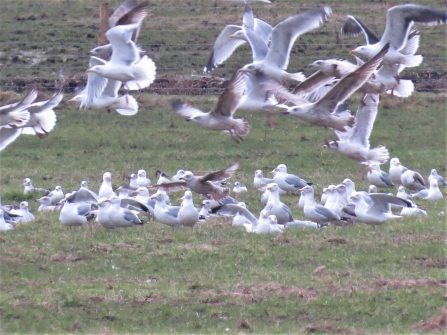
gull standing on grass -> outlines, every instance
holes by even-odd
[[[155,199],[156,203],[154,209],[154,215],[157,221],[161,223],[169,226],[173,228],[178,228],[183,225],[179,222],[178,215],[180,208],[179,206],[170,206],[166,204],[163,194],[158,192],[151,196],[151,199]]]
[[[267,203],[264,210],[268,211],[268,215],[275,215],[277,219],[278,223],[283,224],[294,221],[292,213],[290,209],[287,205],[280,201],[280,197],[278,192],[279,188],[278,184],[274,183],[267,184],[267,190],[269,191],[269,195]]]
[[[108,198],[112,196],[112,195],[116,195],[114,191],[113,192],[112,181],[112,176],[110,172],[105,172],[103,175],[103,181],[100,187],[99,192],[98,194],[99,198]]]
[[[447,186],[447,181],[441,176],[437,173],[436,169],[432,169],[429,176],[428,177],[428,181],[430,184],[431,179],[435,179],[437,182],[439,187],[440,186]]]
[[[136,183],[137,181],[138,186],[143,187],[150,187],[151,185],[151,181],[148,177],[147,179],[147,174],[145,170],[144,169],[140,169],[137,173],[137,178]]]
[[[283,190],[287,192],[293,192],[302,188],[308,185],[312,185],[312,183],[309,183],[303,179],[295,175],[287,173],[287,166],[284,164],[279,164],[271,173],[275,175],[273,179],[276,184]]]
[[[116,196],[113,196],[108,199],[104,200],[104,202],[109,202],[110,204],[107,210],[107,214],[110,222],[115,228],[121,228],[130,227],[134,225],[142,225],[145,223],[139,219],[137,215],[133,211],[121,207],[121,199]]]
[[[346,129],[346,132],[335,131],[336,136],[340,139],[329,142],[326,139],[324,147],[333,149],[345,156],[356,161],[361,164],[383,164],[389,159],[389,153],[387,148],[381,145],[380,145],[370,150],[370,138],[378,110],[379,95],[368,94],[363,97],[361,104],[356,113],[354,126]]]
[[[15,214],[20,216],[17,221],[17,222],[21,222],[25,223],[30,222],[35,220],[35,216],[30,212],[29,211],[29,205],[27,201],[22,201],[19,206],[19,210],[11,210],[10,214]]]
[[[245,76],[239,71],[237,71],[230,80],[227,86],[219,97],[216,106],[209,112],[205,113],[179,100],[173,100],[171,103],[173,110],[181,116],[187,117],[187,121],[192,121],[207,129],[224,131],[228,131],[232,138],[237,143],[243,142],[243,137],[249,133],[250,127],[247,121],[243,119],[234,119],[233,117],[240,100],[244,94],[245,86]]]
[[[192,195],[192,191],[185,191],[184,196],[178,200],[182,201],[180,208],[178,212],[178,219],[179,223],[183,226],[192,227],[199,221],[199,213],[195,207],[193,202]]]
[[[0,211],[0,231],[1,231],[13,230],[14,228],[11,223],[6,223],[5,219],[4,218],[4,212],[1,208]]]
[[[390,177],[387,173],[381,170],[379,165],[377,164],[372,164],[368,166],[368,169],[367,178],[370,184],[380,188],[388,188],[393,187],[395,186]]]
[[[24,187],[24,191],[23,194],[25,194],[25,195],[32,192],[44,192],[48,194],[49,192],[50,191],[44,188],[38,188],[34,187],[30,178],[25,178],[23,182]]]
[[[422,176],[419,172],[411,170],[408,169],[408,170],[402,173],[401,178],[401,184],[405,187],[410,190],[414,190],[419,191],[427,188],[424,180]]]
[[[70,227],[75,226],[81,226],[85,224],[90,222],[95,216],[91,213],[92,209],[91,204],[82,202],[75,202],[76,196],[77,191],[76,191],[66,196],[64,204],[63,204],[59,215],[59,219],[62,225]]]
[[[325,207],[321,205],[316,203],[314,197],[314,190],[312,186],[305,186],[301,191],[302,196],[305,198],[305,201],[303,210],[304,214],[308,220],[321,224],[322,223],[326,223],[334,221],[339,221],[341,217]]]
[[[390,177],[392,182],[396,185],[403,185],[401,179],[402,174],[408,170],[408,168],[407,168],[401,164],[400,160],[396,157],[395,157],[390,160],[389,169],[389,175]]]
[[[429,189],[423,189],[416,193],[412,194],[412,197],[419,197],[425,200],[434,201],[441,200],[443,199],[443,195],[441,191],[439,190],[438,183],[436,179],[431,179]]]

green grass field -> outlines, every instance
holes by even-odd
[[[342,229],[290,229],[279,236],[248,234],[232,225],[229,218],[220,218],[199,224],[193,229],[175,230],[155,222],[124,230],[109,232],[100,227],[68,229],[60,224],[57,213],[37,214],[36,197],[22,195],[22,180],[29,176],[36,186],[51,187],[60,184],[67,191],[78,189],[81,180],[87,180],[92,190],[98,190],[104,171],[111,171],[115,185],[127,183],[129,174],[144,167],[154,182],[157,169],[173,174],[180,168],[203,172],[221,168],[236,160],[241,164],[231,182],[238,180],[247,185],[249,192],[240,197],[256,215],[262,208],[252,182],[254,170],[261,169],[266,173],[281,163],[287,164],[291,172],[316,183],[317,198],[326,185],[351,177],[360,191],[367,188],[365,167],[323,148],[323,139],[333,137],[329,130],[310,126],[293,117],[277,116],[278,127],[269,129],[264,126],[264,114],[236,112],[250,122],[251,130],[243,143],[237,145],[227,135],[202,129],[172,112],[169,107],[170,95],[135,93],[140,105],[140,112],[132,118],[105,112],[80,111],[65,99],[57,109],[58,124],[46,139],[22,135],[0,154],[0,195],[4,204],[28,199],[37,220],[0,235],[0,333],[83,333],[106,334],[137,333],[233,334],[256,333],[272,334],[325,333],[363,334],[428,333],[442,326],[440,320],[433,320],[422,330],[412,326],[440,314],[446,300],[446,218],[437,214],[447,209],[445,201],[430,203],[418,201],[429,212],[426,218],[407,218],[386,223],[376,229],[362,224]],[[383,95],[371,140],[371,146],[382,144],[406,166],[419,171],[426,177],[433,167],[446,176],[446,93],[416,92],[407,100]],[[194,48],[175,49],[175,40],[189,41],[194,24],[205,24],[196,17],[205,8],[216,32],[224,22],[240,19],[240,8],[230,3],[224,9],[213,9],[214,1],[192,1],[180,7],[177,1],[152,1],[152,8],[141,43],[156,40],[166,42],[157,51],[160,76],[190,78],[193,71],[200,73],[209,45],[193,58]],[[15,17],[29,18],[31,9],[37,18],[45,13],[58,41],[67,41],[54,51],[57,60],[62,47],[76,59],[66,61],[67,77],[79,75],[85,70],[87,47],[79,48],[74,41],[84,39],[86,26],[95,34],[97,18],[85,1],[50,1],[54,8],[45,7],[42,1],[33,3],[25,1],[5,1],[10,11],[0,13],[0,29],[3,41],[9,41],[8,31],[23,30],[36,45],[51,32],[47,26],[41,29],[24,28],[28,23],[38,25],[40,19],[19,21]],[[445,69],[445,27],[422,27],[421,49],[427,61],[420,70]],[[1,53],[0,62],[8,64],[1,77],[58,78],[58,71],[46,71],[40,64],[35,70],[29,63],[14,63]],[[383,18],[386,4],[362,1],[360,5],[345,0],[336,7],[341,19],[348,10],[359,11],[370,7]],[[260,14],[271,15],[277,21],[288,15],[291,1],[277,1],[271,7],[255,5]],[[217,96],[185,96],[179,97],[203,109],[212,108]],[[4,84],[0,98],[1,105],[21,97]],[[280,198],[291,207],[295,218],[305,217],[296,206],[297,195]],[[201,43],[209,43],[213,30],[202,29]],[[174,25],[181,11],[187,18],[179,31]],[[216,73],[222,74],[245,60],[237,59]],[[2,52],[23,46],[2,42]],[[349,101],[353,111],[357,110],[359,98],[358,94]],[[322,47],[320,55],[333,55],[335,49]],[[425,1],[430,5],[443,9],[442,1]],[[84,25],[73,31],[64,23]],[[168,71],[169,63],[183,71]],[[334,33],[327,31],[327,38],[333,41]],[[377,15],[378,32],[383,31]],[[179,193],[170,196],[173,203],[178,197]],[[183,59],[178,63],[170,63],[173,58]],[[43,92],[41,98],[50,96],[51,92]],[[159,26],[160,34],[150,34]],[[195,196],[195,204],[202,200]]]

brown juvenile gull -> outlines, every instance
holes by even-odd
[[[373,127],[378,110],[379,95],[369,94],[362,99],[361,105],[358,109],[355,118],[355,125],[344,132],[334,131],[339,138],[340,139],[329,142],[326,139],[326,143],[324,147],[333,149],[343,155],[356,161],[361,164],[383,164],[389,159],[389,153],[386,147],[380,145],[370,150],[370,145],[369,140]]]
[[[378,54],[359,68],[344,77],[326,94],[319,100],[313,103],[302,99],[298,99],[292,94],[284,97],[299,105],[287,109],[283,114],[292,114],[309,123],[320,126],[330,127],[341,132],[346,132],[345,127],[351,127],[354,123],[354,117],[347,113],[335,113],[337,107],[341,104],[355,92],[369,79],[371,75],[379,65],[388,49],[389,45],[387,43]]]
[[[216,105],[210,112],[205,113],[179,100],[174,100],[170,103],[174,111],[183,116],[188,117],[187,121],[192,121],[207,129],[218,130],[222,131],[227,130],[236,143],[240,143],[240,141],[244,139],[242,137],[248,134],[250,127],[247,121],[243,119],[234,119],[233,115],[245,90],[245,78],[242,72],[237,71],[233,76],[229,83],[220,96]]]
[[[367,58],[371,58],[389,42],[390,47],[388,52],[383,59],[383,64],[402,64],[408,67],[419,66],[423,59],[422,55],[405,55],[400,52],[401,48],[405,46],[410,31],[413,23],[418,23],[428,25],[445,24],[447,21],[447,12],[445,11],[415,4],[405,4],[392,7],[388,9],[387,14],[385,30],[379,42],[358,47],[350,53],[360,56],[363,56]]]
[[[213,183],[212,181],[223,181],[230,178],[239,166],[239,162],[235,162],[221,170],[211,172],[201,177],[195,177],[191,171],[186,171],[179,181],[173,181],[154,185],[153,188],[162,188],[166,190],[174,190],[188,188],[192,191],[204,195],[210,195],[214,200],[218,201],[225,198],[229,194],[229,190]]]
[[[109,27],[112,28],[119,25],[138,24],[139,26],[137,30],[132,34],[132,41],[136,43],[138,38],[142,22],[147,15],[148,1],[146,1],[138,5],[136,0],[127,0],[116,9],[112,14],[109,19]],[[108,44],[96,47],[89,52],[90,56],[95,56],[104,60],[109,61],[112,55],[112,44]],[[140,57],[146,55],[153,59],[152,53],[145,51],[138,47]]]

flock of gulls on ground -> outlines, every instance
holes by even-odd
[[[287,72],[291,48],[300,35],[319,28],[333,13],[328,6],[291,16],[274,27],[255,17],[248,1],[244,1],[245,7],[241,26],[228,24],[217,38],[204,70],[207,74],[228,59],[239,46],[248,42],[252,50],[253,62],[235,71],[213,109],[207,114],[177,99],[170,102],[174,111],[205,128],[224,132],[239,144],[251,129],[246,120],[232,117],[237,109],[266,112],[266,126],[274,124],[273,114],[276,109],[314,125],[333,129],[339,140],[326,141],[325,146],[368,167],[367,179],[371,185],[367,191],[357,191],[350,178],[324,188],[320,205],[315,200],[313,184],[288,172],[286,165],[280,164],[272,172],[272,178],[265,178],[261,170],[255,170],[254,186],[263,192],[260,199],[265,205],[259,216],[252,214],[244,203],[233,198],[226,182],[240,166],[236,161],[224,169],[196,177],[191,171],[179,170],[171,180],[162,172],[156,185],[152,185],[143,169],[131,175],[130,183],[113,190],[111,172],[104,173],[102,186],[96,194],[84,180],[79,190],[64,194],[62,187],[58,185],[52,191],[34,188],[29,178],[24,179],[24,193],[41,192],[47,194],[35,200],[40,203],[39,211],[60,211],[59,219],[64,226],[81,226],[95,220],[109,230],[144,224],[139,215],[175,228],[190,227],[216,214],[232,216],[232,225],[245,227],[247,231],[259,233],[281,232],[284,228],[297,226],[320,228],[328,225],[343,226],[364,223],[375,226],[392,219],[408,215],[426,215],[425,211],[416,204],[413,197],[435,202],[444,198],[438,187],[447,185],[446,181],[432,169],[427,184],[421,174],[402,166],[398,158],[390,159],[389,174],[379,168],[389,160],[389,152],[385,146],[370,148],[369,141],[382,93],[406,98],[412,94],[414,86],[411,80],[401,79],[399,74],[406,68],[420,65],[424,57],[416,54],[421,36],[413,24],[433,25],[447,23],[447,12],[415,4],[398,5],[388,9],[385,30],[380,40],[356,17],[348,15],[341,32],[347,35],[365,34],[366,44],[351,51],[357,63],[337,59],[317,60],[310,65],[318,70],[307,78],[301,73]],[[155,79],[156,67],[149,53],[136,44],[142,22],[147,15],[148,1],[138,5],[136,0],[127,0],[111,15],[106,36],[110,44],[91,49],[86,88],[79,89],[71,101],[79,103],[81,109],[114,110],[123,115],[135,115],[138,111],[138,102],[127,92],[148,87]],[[47,101],[35,102],[38,93],[31,89],[22,100],[0,107],[0,151],[22,134],[31,134],[44,138],[56,125],[55,109],[64,96],[60,91]],[[28,203],[24,201],[18,207],[3,205],[0,210],[0,230],[10,230],[16,222],[34,221],[34,215],[29,212]],[[280,201],[280,195],[301,192],[298,205],[307,221],[295,220],[289,207]],[[356,92],[362,93],[361,104],[354,116],[344,102]],[[169,192],[187,188],[178,207],[170,204]],[[248,189],[237,180],[232,191],[238,197]],[[397,194],[377,193],[377,189],[398,187]],[[193,197],[197,194],[203,197],[201,208],[194,207]],[[292,91],[284,86],[285,81],[298,83]],[[125,95],[118,95],[123,86]],[[406,189],[415,192],[407,195]]]

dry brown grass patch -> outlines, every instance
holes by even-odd
[[[346,239],[342,238],[334,237],[336,238],[329,238],[323,241],[323,243],[330,243],[343,244],[347,244],[348,241]]]
[[[412,258],[417,262],[418,262],[422,265],[428,267],[442,268],[446,268],[447,266],[447,258],[434,259],[430,258],[422,257],[415,257],[417,258]]]
[[[84,256],[55,256],[50,259],[54,262],[75,262],[79,261],[86,260],[90,259],[90,257]]]
[[[295,246],[301,243],[297,240],[291,239],[283,235],[280,235],[273,239],[272,244],[273,246],[284,245]]]
[[[325,322],[326,323],[320,324],[314,324],[306,326],[303,331],[306,333],[316,333],[337,334],[353,334],[355,333],[351,331],[346,329],[337,328]]]
[[[441,280],[437,280],[429,278],[424,279],[416,280],[411,279],[407,279],[401,280],[397,279],[391,280],[378,280],[369,285],[367,289],[369,291],[378,289],[382,288],[391,289],[397,289],[417,287],[442,287],[447,288],[447,281]]]
[[[447,311],[445,307],[442,307],[441,312],[440,314],[429,319],[425,321],[422,321],[412,326],[412,329],[414,329],[422,331],[440,331],[447,332]]]
[[[250,300],[254,298],[266,298],[269,296],[276,296],[285,297],[296,296],[304,300],[312,300],[316,298],[316,291],[313,289],[302,289],[294,286],[290,286],[274,284],[259,284],[251,287],[243,286],[238,287],[235,291],[230,292],[230,296],[241,299],[246,300]]]
[[[237,321],[237,327],[243,329],[247,329],[251,331],[253,330],[253,328],[252,324],[245,319],[243,318],[239,318]]]

